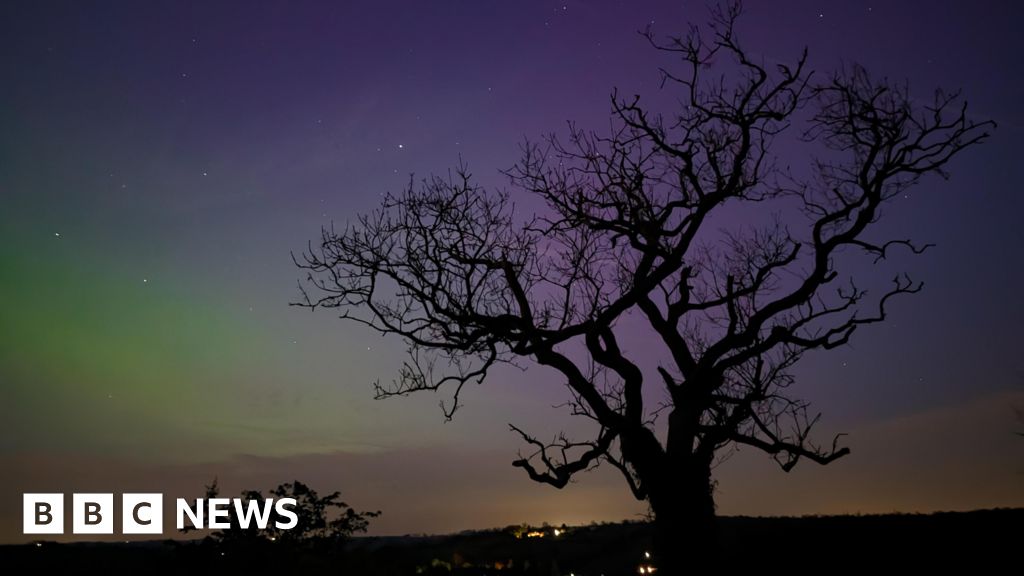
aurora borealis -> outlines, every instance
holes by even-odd
[[[672,97],[658,90],[660,61],[636,31],[650,24],[658,34],[679,33],[687,21],[702,22],[706,12],[701,2],[359,2],[338,3],[14,2],[0,6],[0,462],[0,542],[20,541],[20,494],[27,491],[146,490],[189,496],[216,475],[225,489],[264,488],[297,478],[327,492],[338,489],[355,507],[385,511],[371,531],[386,534],[454,531],[524,522],[618,520],[643,512],[612,471],[598,470],[561,491],[534,484],[509,465],[519,445],[504,423],[513,422],[550,435],[571,424],[559,408],[565,391],[553,373],[505,370],[464,395],[465,409],[446,424],[431,395],[374,402],[371,382],[393,377],[405,353],[402,345],[331,317],[292,307],[300,274],[290,260],[326,223],[347,221],[416,177],[446,170],[462,157],[483,186],[500,186],[522,140],[564,129],[566,120],[600,130],[608,125],[608,95],[613,86],[665,105]],[[975,113],[1000,124],[991,141],[953,161],[950,180],[927,179],[887,210],[885,226],[937,247],[900,264],[926,283],[924,293],[895,303],[890,321],[859,332],[850,347],[806,358],[797,388],[824,414],[819,435],[846,432],[853,455],[824,469],[805,462],[787,476],[759,454],[743,451],[717,469],[721,514],[787,514],[922,511],[1024,505],[1024,425],[1013,410],[1024,410],[1024,366],[1018,349],[1024,320],[1020,181],[1024,82],[1018,73],[1020,7],[1005,2],[789,2],[749,5],[739,37],[768,61],[791,61],[808,45],[813,68],[823,71],[856,60],[878,75],[908,79],[912,92],[927,96],[934,86],[963,89]]]

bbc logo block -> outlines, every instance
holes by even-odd
[[[63,514],[63,493],[25,493],[23,497],[23,534],[63,534],[64,525]]]
[[[163,520],[162,509],[163,495],[158,493],[125,493],[122,498],[122,534],[163,534]]]
[[[104,493],[74,493],[72,497],[72,505],[70,513],[73,534],[113,534],[115,525],[114,494]],[[124,493],[121,500],[121,533],[126,534],[161,534],[163,530],[163,495],[158,493]],[[60,493],[25,493],[23,497],[23,534],[63,534],[65,526],[64,495]]]

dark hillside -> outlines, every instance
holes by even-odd
[[[649,525],[640,522],[573,527],[515,527],[442,536],[366,537],[353,538],[344,550],[316,552],[284,548],[269,542],[245,547],[174,541],[125,543],[37,544],[0,547],[0,555],[9,573],[87,573],[130,574],[201,573],[355,574],[364,575],[440,574],[621,575],[636,574],[654,561],[644,559],[652,538]],[[1020,557],[1024,508],[921,515],[887,515],[780,518],[727,517],[719,520],[724,550],[713,561],[716,568],[775,568],[798,573],[827,573],[852,567],[880,569],[902,567],[918,570],[970,565],[974,574],[1016,565]],[[695,568],[706,567],[707,557]]]

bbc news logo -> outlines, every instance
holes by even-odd
[[[275,528],[285,530],[294,528],[299,521],[294,509],[297,503],[294,498],[267,499],[261,501],[236,498],[198,498],[193,506],[185,498],[177,498],[175,505],[177,530],[185,529],[187,520],[193,528],[227,529],[231,527],[231,512],[241,528],[247,529],[252,525],[266,530],[272,517],[276,512]],[[72,534],[89,534],[98,535],[114,533],[114,493],[74,493],[72,497],[71,520]],[[126,493],[121,495],[121,534],[163,534],[163,495],[158,493]],[[65,534],[64,493],[25,493],[23,497],[23,534]]]

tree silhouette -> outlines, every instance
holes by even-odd
[[[806,351],[842,347],[862,325],[882,322],[894,297],[920,291],[922,284],[901,273],[887,287],[870,289],[851,272],[890,257],[898,248],[915,255],[928,247],[903,238],[881,238],[876,225],[884,205],[901,197],[926,174],[946,175],[944,167],[955,154],[986,139],[993,123],[972,121],[958,95],[937,91],[930,103],[915,102],[907,87],[877,80],[856,65],[818,81],[807,68],[806,50],[792,65],[769,65],[741,48],[734,31],[740,5],[733,3],[716,10],[708,27],[662,41],[645,32],[653,48],[674,58],[677,69],[663,69],[663,89],[676,90],[680,106],[669,114],[650,113],[637,98],[612,94],[613,130],[604,136],[570,126],[567,141],[554,137],[523,145],[520,161],[505,173],[513,190],[533,193],[545,201],[548,211],[525,219],[515,212],[509,191],[488,191],[474,184],[464,163],[446,177],[433,177],[385,199],[380,209],[339,230],[332,227],[296,263],[308,271],[299,306],[339,308],[341,317],[405,339],[411,352],[391,385],[375,384],[378,397],[447,389],[452,398],[441,406],[448,419],[456,412],[464,384],[484,381],[494,365],[527,359],[558,372],[568,386],[570,412],[593,422],[594,436],[583,441],[560,435],[548,443],[512,424],[530,450],[512,463],[536,481],[563,488],[575,474],[604,462],[619,470],[636,499],[647,500],[654,515],[658,561],[667,574],[679,571],[687,551],[716,546],[712,468],[724,448],[746,445],[765,451],[788,472],[801,458],[825,465],[850,452],[834,439],[822,446],[809,435],[816,420],[805,401],[787,393],[793,368]],[[770,151],[777,142],[806,149],[807,165],[796,170]],[[625,342],[619,323],[626,317],[642,318],[649,330],[642,341]],[[626,348],[662,347],[664,360],[653,366],[640,365]]]
[[[206,537],[208,542],[219,547],[251,549],[268,546],[271,542],[276,549],[311,549],[321,551],[335,551],[354,534],[367,531],[370,519],[380,516],[381,511],[370,511],[358,512],[340,499],[340,492],[335,491],[323,497],[302,482],[296,481],[278,485],[266,495],[256,490],[245,490],[241,496],[247,508],[250,502],[256,502],[259,509],[270,508],[269,522],[265,528],[260,529],[255,521],[250,521],[244,528],[234,506],[228,508],[228,528],[215,530]],[[297,501],[293,509],[297,517],[297,524],[288,530],[276,527],[277,521],[286,521],[265,501],[269,498],[275,501],[284,498],[293,498]],[[220,490],[216,477],[206,488],[204,499],[219,498]],[[187,525],[182,532],[190,532],[197,529]]]

